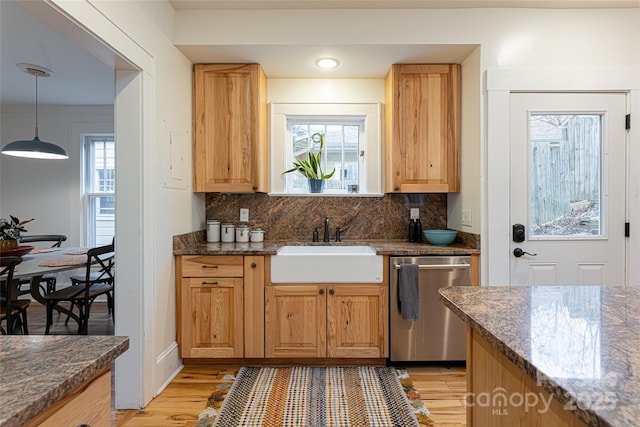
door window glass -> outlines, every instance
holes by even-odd
[[[530,182],[530,238],[536,239],[602,237],[604,232],[602,227],[603,221],[601,212],[602,182],[602,116],[598,114],[544,114],[530,114],[529,118],[531,167]]]

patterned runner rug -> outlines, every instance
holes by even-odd
[[[428,411],[423,407],[416,410],[408,400],[409,390],[404,390],[399,377],[406,376],[406,371],[388,367],[288,367],[284,368],[264,367],[242,367],[238,373],[229,391],[218,391],[213,393],[209,400],[209,407],[201,415],[197,427],[264,426],[351,426],[355,427],[376,426],[423,426],[422,419],[428,419]],[[422,418],[419,425],[416,415]],[[221,407],[216,404],[223,400]]]

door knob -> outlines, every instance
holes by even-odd
[[[513,251],[514,256],[517,257],[522,257],[523,255],[536,256],[537,256],[537,254],[529,253],[525,251],[520,248],[515,248]]]

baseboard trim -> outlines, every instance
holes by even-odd
[[[155,372],[154,377],[160,381],[164,380],[159,386],[155,386],[154,398],[160,394],[165,389],[184,367],[182,360],[179,356],[177,342],[174,342],[156,357]]]

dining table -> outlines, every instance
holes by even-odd
[[[35,248],[29,252],[21,256],[22,262],[16,266],[14,273],[12,282],[6,291],[6,298],[10,301],[14,300],[23,293],[18,291],[18,284],[20,280],[30,279],[29,294],[33,300],[44,305],[46,303],[45,298],[46,288],[39,286],[43,276],[54,273],[82,268],[86,266],[88,248],[84,247],[57,247],[55,248]],[[104,261],[115,256],[115,252],[110,252],[99,257]],[[10,309],[7,312],[7,326],[11,325],[13,320],[13,316]],[[62,312],[68,311],[62,307],[55,307]],[[12,334],[11,328],[7,327],[7,334]]]

